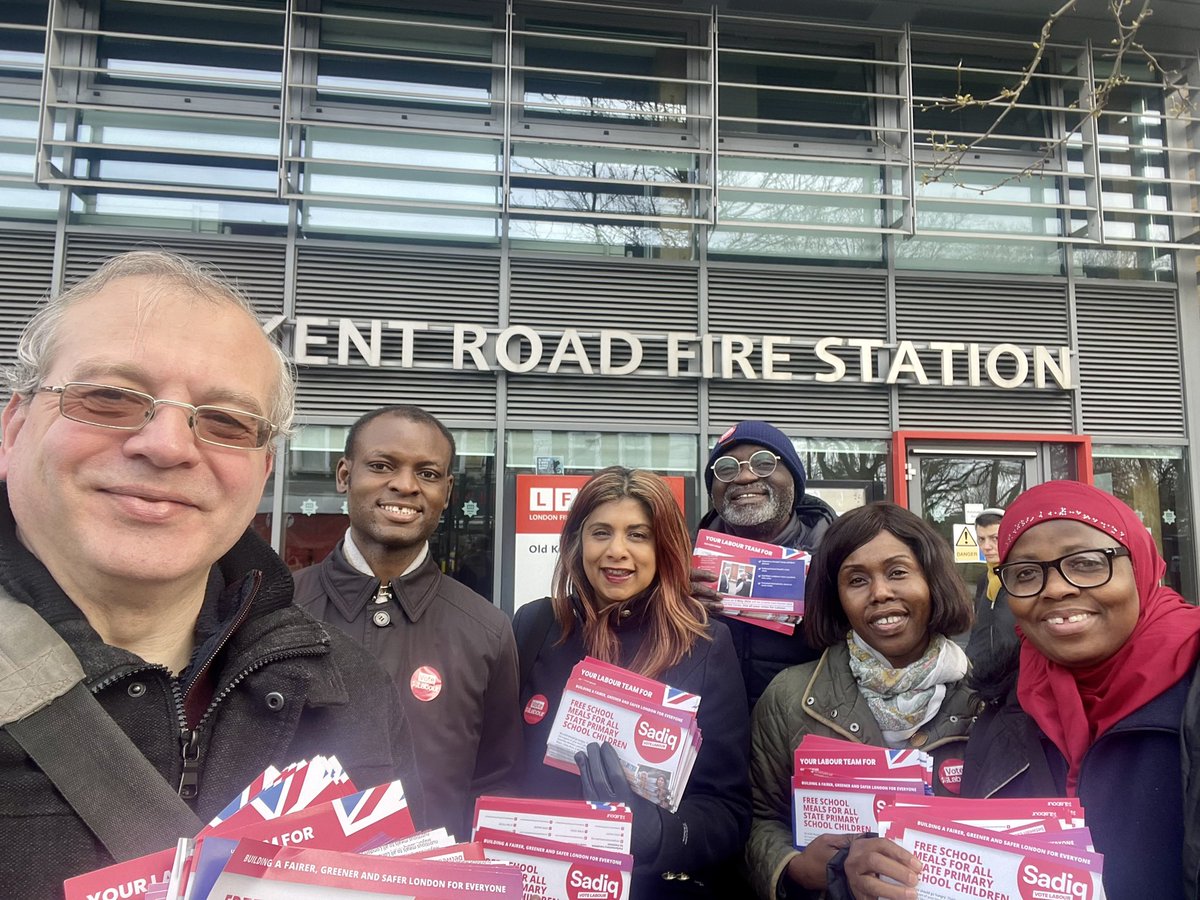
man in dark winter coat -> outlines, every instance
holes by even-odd
[[[141,754],[165,781],[203,820],[209,820],[268,765],[282,766],[317,754],[336,755],[360,788],[401,778],[416,822],[424,816],[407,720],[387,676],[361,647],[327,630],[292,605],[291,578],[282,562],[249,527],[274,462],[273,438],[288,431],[295,387],[289,362],[263,334],[249,301],[198,265],[162,252],[142,251],[115,258],[39,311],[21,337],[0,450],[0,586],[49,625],[74,653],[99,710],[81,690],[63,694],[0,733],[0,898],[61,896],[62,879],[110,864],[129,848],[107,851],[101,832],[119,847],[131,822],[163,822],[166,801],[147,809],[145,793],[114,777],[63,791],[25,751],[33,715],[56,735],[80,727],[63,705],[95,710],[94,736],[114,724],[132,740],[126,760]],[[121,765],[116,734],[110,742],[67,741],[66,752],[102,771]],[[25,688],[6,666],[0,693],[9,700]],[[140,853],[169,848],[179,836],[167,829]]]
[[[720,436],[711,453],[703,476],[713,505],[698,527],[813,553],[836,514],[828,504],[805,493],[806,472],[790,439],[778,429],[765,422],[748,420],[739,423]],[[807,645],[800,627],[791,635],[785,635],[726,616],[742,668],[751,709],[776,674],[790,666],[817,659],[820,654]],[[693,574],[698,596],[714,602],[718,597],[705,582],[717,580],[714,572],[704,576]]]
[[[503,612],[470,589],[442,573],[428,545],[451,498],[455,450],[454,437],[438,419],[416,406],[391,406],[369,412],[352,427],[336,471],[337,490],[346,494],[350,524],[343,540],[321,563],[295,574],[297,603],[319,620],[337,627],[365,646],[392,675],[411,722],[432,825],[442,825],[459,838],[467,840],[475,799],[481,794],[503,792],[521,752],[522,727],[518,702],[518,662],[511,624]]]
[[[986,656],[989,662],[1009,657],[1011,648],[1018,646],[1014,617],[1008,603],[1008,595],[993,568],[999,564],[998,534],[1004,510],[1000,508],[988,508],[978,514],[975,524],[976,536],[988,570],[978,580],[975,597],[975,621],[965,649],[973,664],[977,665]]]

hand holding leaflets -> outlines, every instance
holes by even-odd
[[[931,794],[932,758],[921,751],[888,749],[806,735],[795,751],[793,782],[795,843],[799,847],[811,846],[827,856],[824,839],[833,834],[875,832],[882,837],[853,840],[844,867],[848,883],[857,895],[899,899],[913,889],[918,900],[973,898],[980,900],[1029,900],[1034,897],[1073,900],[1103,900],[1102,857],[1092,851],[1090,834],[1084,824],[1083,811],[1075,798],[1031,798],[990,800],[938,797]]]
[[[673,812],[677,810],[702,740],[696,720],[700,697],[588,656],[573,668],[551,729],[544,763],[569,772],[580,773],[577,753],[590,762],[589,745],[607,744],[613,752],[607,767],[598,755],[591,767],[594,787],[619,788],[617,773],[609,770],[617,760],[631,792]],[[594,792],[597,799],[617,797],[616,793]]]
[[[723,614],[772,630],[790,635],[802,618],[805,577],[809,557],[807,552],[702,529],[698,534],[694,550],[693,565],[696,571],[707,570],[715,576],[716,588],[714,596],[720,600]]]

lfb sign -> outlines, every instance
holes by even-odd
[[[530,499],[529,506],[530,512],[568,512],[579,490],[575,487],[556,487],[531,487],[530,492]]]

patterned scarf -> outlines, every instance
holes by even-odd
[[[886,743],[893,747],[902,746],[923,725],[936,715],[946,695],[947,685],[962,680],[968,669],[968,661],[963,649],[941,635],[934,635],[922,657],[904,668],[893,668],[888,661],[852,631],[847,636],[850,669],[880,728]]]

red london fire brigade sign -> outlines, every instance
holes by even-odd
[[[557,560],[559,539],[568,512],[578,491],[590,478],[586,475],[517,475],[514,552],[514,602],[515,608],[549,594],[555,564]],[[678,476],[665,476],[681,510],[685,508],[684,501],[685,490],[684,479]]]

